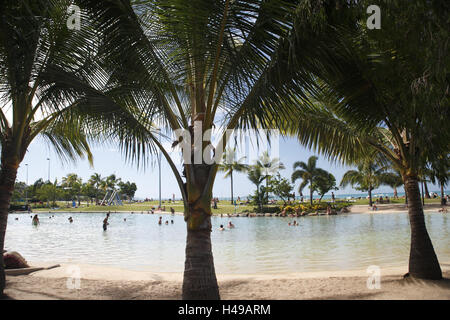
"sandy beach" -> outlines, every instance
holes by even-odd
[[[248,274],[244,275],[224,274],[217,275],[222,299],[241,299],[245,300],[260,299],[289,300],[312,299],[330,299],[334,300],[347,299],[429,299],[450,300],[450,263],[442,263],[442,268],[445,279],[440,281],[427,281],[403,278],[407,267],[381,269],[381,284],[379,289],[367,289],[367,283],[368,275],[366,270],[322,272],[295,273],[274,275],[270,274]],[[64,264],[57,268],[35,272],[29,275],[13,276],[7,276],[7,288],[5,292],[9,299],[53,299],[67,299],[74,300],[81,299],[98,300],[111,299],[115,300],[128,299],[163,299],[172,300],[181,299],[182,273],[153,273],[142,271],[134,271],[100,266]],[[79,289],[75,289],[77,282],[68,277],[74,274],[74,270],[80,270]]]

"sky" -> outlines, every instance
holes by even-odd
[[[103,178],[113,173],[124,181],[136,182],[137,187],[135,197],[139,199],[150,198],[157,199],[159,194],[158,187],[158,166],[156,162],[144,169],[137,169],[137,166],[126,161],[124,157],[115,146],[99,146],[91,148],[95,160],[92,168],[86,159],[75,162],[63,162],[56,154],[51,146],[45,141],[39,138],[32,142],[18,171],[17,180],[26,182],[27,171],[25,164],[28,164],[28,183],[31,184],[40,178],[47,180],[49,172],[49,162],[50,164],[50,180],[54,181],[56,177],[60,183],[62,177],[70,173],[77,173],[85,183],[94,172],[100,173]],[[290,179],[295,161],[307,161],[310,156],[317,154],[303,147],[294,138],[279,138],[279,159],[285,165],[286,169],[280,171],[281,176]],[[174,193],[176,198],[181,198],[175,178],[167,162],[163,159],[161,165],[161,191],[163,199],[171,198]],[[246,175],[241,173],[234,173],[234,196],[244,198],[253,193],[255,187],[248,179]],[[345,171],[353,168],[331,162],[319,155],[317,166],[331,172],[336,178],[338,185]],[[213,192],[213,197],[230,197],[230,179],[224,179],[223,173],[218,172]],[[336,195],[342,194],[361,193],[349,187],[335,191]],[[380,193],[393,192],[389,187],[383,186],[373,192]],[[176,163],[180,169],[181,162],[178,154],[174,154]],[[298,186],[302,182],[298,179],[295,185],[295,191],[298,196]],[[430,191],[438,191],[438,187],[429,185]],[[264,149],[255,149],[256,155],[262,153]],[[310,193],[307,187],[303,192],[305,196]],[[400,187],[399,192],[404,191]]]

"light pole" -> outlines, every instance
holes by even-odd
[[[50,158],[47,158],[48,162],[48,181],[50,184]],[[49,198],[47,204],[50,209],[50,207],[49,202]]]
[[[161,209],[162,202],[161,201],[161,151],[160,149],[158,153],[158,157],[159,175],[159,208]],[[158,128],[159,134],[159,142],[161,145],[161,128]]]
[[[50,158],[47,158],[48,162],[48,180],[50,183]]]
[[[28,198],[27,194],[28,184],[28,164],[25,164],[26,168],[26,189],[25,187],[26,194],[26,204],[28,207]]]

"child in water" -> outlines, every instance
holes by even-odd
[[[35,226],[39,225],[39,219],[37,215],[37,214],[33,217],[32,224]]]

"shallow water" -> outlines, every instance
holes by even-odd
[[[404,266],[408,264],[410,237],[409,221],[406,213],[391,214],[353,214],[334,216],[319,216],[295,218],[300,225],[296,227],[287,226],[294,219],[277,217],[251,218],[231,218],[237,228],[218,231],[219,226],[228,224],[229,218],[212,217],[213,226],[212,239],[216,273],[272,273],[366,269],[370,264],[382,267]],[[182,272],[184,268],[186,225],[182,216],[162,215],[164,221],[174,220],[174,224],[157,225],[159,214],[111,213],[107,232],[103,231],[102,224],[105,214],[97,213],[39,213],[40,226],[32,226],[30,214],[9,214],[5,248],[19,252],[29,261],[94,264],[157,272]],[[450,217],[441,213],[425,213],[426,225],[440,261],[450,261]],[[69,215],[73,217],[74,223],[67,222]]]

